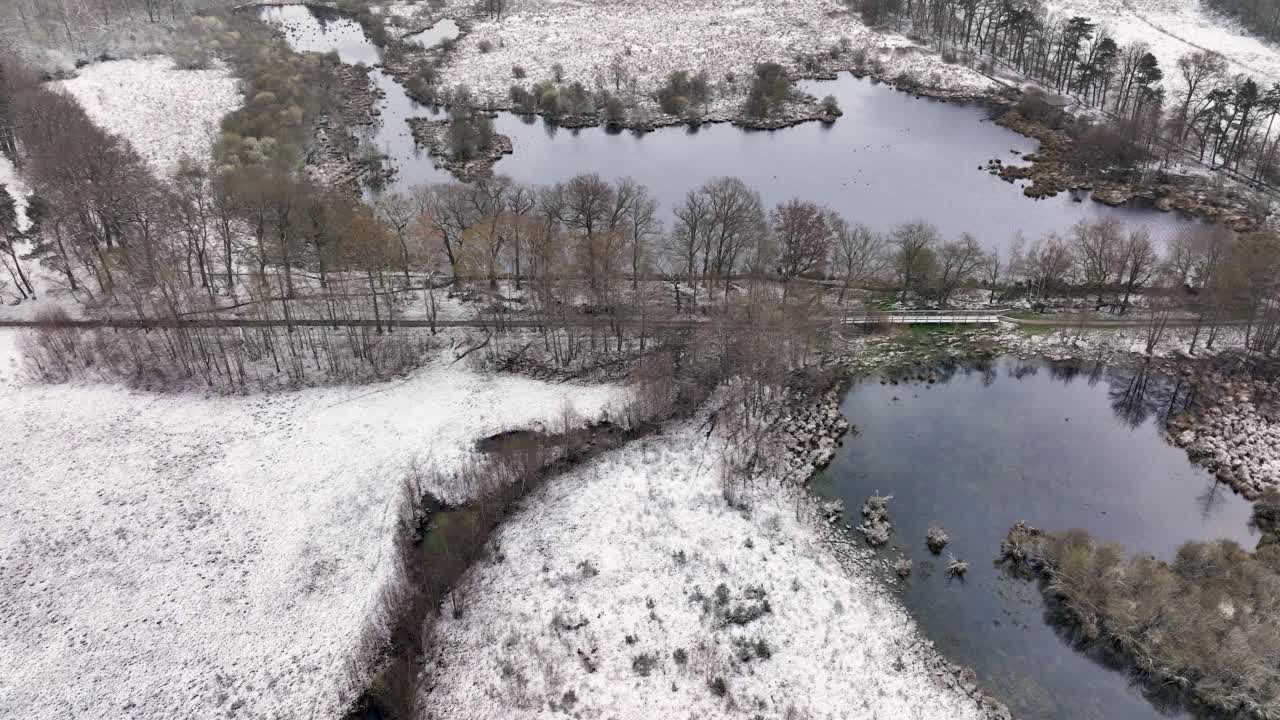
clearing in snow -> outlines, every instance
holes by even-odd
[[[222,117],[242,103],[238,82],[221,62],[206,70],[182,70],[168,56],[152,56],[141,59],[109,61],[92,64],[80,69],[74,78],[58,83],[84,107],[91,120],[101,127],[126,139],[157,174],[170,174],[183,154],[200,163],[208,162]]]
[[[15,330],[0,332],[0,430],[5,481],[0,486],[0,678],[0,717],[11,718],[334,718],[343,710],[339,687],[344,668],[383,578],[405,467],[414,456],[445,467],[468,452],[477,438],[559,416],[567,402],[584,417],[594,418],[626,394],[622,387],[558,385],[514,377],[485,377],[440,362],[395,383],[223,398],[141,393],[104,385],[30,385],[21,379]]]

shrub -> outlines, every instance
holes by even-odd
[[[574,115],[590,115],[595,113],[595,104],[590,94],[581,82],[576,81],[560,93],[562,110]]]
[[[837,116],[843,114],[839,107],[837,99],[832,95],[828,95],[821,99],[821,103],[823,110],[829,115],[833,115]]]
[[[475,109],[469,106],[469,97],[464,95],[465,103],[456,98],[449,111],[450,119],[448,138],[452,156],[459,159],[472,159],[483,156],[491,147],[494,135],[492,121],[487,113]]]
[[[745,638],[735,638],[733,641],[735,648],[735,655],[740,662],[749,662],[755,659],[769,659],[772,654],[771,648],[766,640],[759,638],[753,641]]]
[[[538,109],[545,113],[548,119],[554,121],[559,119],[565,110],[558,89],[552,84],[547,82],[535,87],[534,94],[536,96]]]
[[[673,651],[673,659],[676,664],[680,666],[686,665],[688,660],[688,654],[684,648],[678,648]]]
[[[1127,557],[1118,545],[1098,543],[1087,532],[1041,533],[1020,523],[1011,529],[1004,546],[1023,548],[1023,559],[1015,564],[1043,576],[1042,592],[1061,607],[1063,621],[1076,627],[1086,640],[1103,640],[1147,674],[1154,685],[1178,683],[1202,702],[1230,714],[1249,708],[1280,708],[1280,667],[1273,662],[1275,648],[1280,646],[1280,566],[1280,553],[1275,545],[1261,547],[1252,555],[1230,540],[1182,545],[1171,564],[1143,555]]]
[[[712,694],[717,697],[725,697],[728,692],[728,687],[726,682],[723,677],[717,676],[709,681],[708,685]]]
[[[523,79],[527,77],[527,72],[523,66],[517,65],[512,66],[512,74],[513,78],[518,79]]]
[[[563,82],[564,76],[564,69],[562,64],[558,62],[552,65],[552,76],[555,82],[559,83]]]
[[[658,664],[658,660],[656,656],[648,653],[643,653],[632,658],[632,669],[639,675],[647,678]]]
[[[607,124],[614,125],[621,124],[625,119],[626,112],[622,100],[615,96],[609,95],[605,102],[605,119]]]
[[[483,39],[478,42],[477,47],[480,53],[485,54],[489,53],[493,49],[493,45],[491,41],[487,39]]]
[[[513,104],[513,109],[517,112],[526,114],[536,112],[538,103],[536,97],[522,86],[516,85],[511,85],[509,92],[509,96]]]
[[[659,101],[662,111],[670,115],[682,115],[688,107],[688,100],[685,96],[671,95],[661,96]]]
[[[791,91],[791,83],[783,68],[776,63],[763,63],[756,66],[745,109],[748,115],[755,117],[765,117],[771,114],[789,98]]]

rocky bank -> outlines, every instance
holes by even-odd
[[[1174,443],[1186,449],[1191,458],[1207,468],[1250,500],[1255,500],[1267,490],[1280,488],[1280,408],[1280,395],[1274,381],[1226,374],[1216,369],[1200,373],[1198,380],[1198,396],[1192,409],[1169,419],[1168,428]]]
[[[1126,179],[1109,180],[1101,177],[1080,175],[1072,170],[1071,155],[1075,141],[1068,133],[1047,127],[1011,109],[1002,113],[995,122],[1022,135],[1040,141],[1039,150],[1021,157],[1029,165],[1009,165],[998,159],[990,160],[983,169],[1009,182],[1020,180],[1031,181],[1023,190],[1025,196],[1037,199],[1054,196],[1063,191],[1090,191],[1092,200],[1113,206],[1135,201],[1148,203],[1161,211],[1177,210],[1189,215],[1219,222],[1237,232],[1248,232],[1258,228],[1262,223],[1250,214],[1244,194],[1230,189],[1213,188],[1204,178],[1194,177],[1171,178],[1176,182],[1131,182]]]

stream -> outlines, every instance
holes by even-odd
[[[511,137],[516,152],[499,160],[494,171],[525,183],[553,183],[587,172],[610,178],[629,176],[648,186],[668,213],[688,191],[715,177],[736,176],[761,193],[767,208],[796,196],[832,207],[850,220],[884,231],[901,223],[924,219],[936,225],[946,238],[970,231],[989,247],[1004,247],[1019,231],[1030,240],[1047,232],[1065,232],[1078,220],[1112,216],[1151,227],[1156,238],[1168,235],[1188,220],[1179,215],[1138,207],[1111,207],[1088,200],[1087,193],[1066,193],[1042,201],[1025,198],[1020,184],[1008,183],[978,168],[993,158],[1012,162],[1036,148],[1036,143],[992,122],[985,104],[921,98],[846,73],[832,81],[803,81],[799,87],[816,96],[835,95],[845,114],[832,126],[814,122],[776,131],[744,130],[725,123],[637,132],[603,128],[563,129],[534,116],[498,112],[494,129]],[[413,141],[406,118],[443,116],[443,107],[417,104],[392,77],[377,67],[382,51],[366,38],[358,23],[342,14],[299,6],[263,6],[258,17],[280,28],[297,51],[337,52],[344,62],[372,66],[371,79],[386,94],[379,104],[380,117],[368,138],[399,171],[385,190],[403,191],[419,184],[452,181]],[[457,28],[441,20],[424,42],[438,42]]]
[[[863,380],[848,392],[841,409],[854,426],[832,464],[814,481],[817,492],[845,500],[847,522],[857,526],[862,502],[874,493],[894,496],[888,507],[895,531],[881,555],[890,560],[903,553],[915,563],[906,582],[890,579],[926,634],[951,661],[974,668],[980,682],[1019,717],[1060,720],[1127,720],[1193,717],[1165,698],[1148,698],[1123,670],[1109,668],[1091,652],[1082,652],[1050,622],[1037,583],[1009,576],[995,562],[1003,534],[1019,519],[1051,532],[1083,527],[1101,541],[1120,543],[1127,551],[1171,560],[1178,546],[1188,541],[1229,538],[1252,550],[1257,542],[1248,525],[1253,506],[1188,459],[1185,452],[1164,440],[1161,417],[1184,401],[1186,389],[1138,372],[1006,359],[958,371],[936,383],[881,384],[878,379]],[[944,527],[952,539],[939,556],[925,547],[926,530],[934,524]],[[948,578],[945,568],[950,552],[971,566],[964,580]]]

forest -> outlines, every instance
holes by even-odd
[[[916,33],[938,46],[947,58],[964,55],[969,63],[993,72],[998,68],[1015,73],[1049,90],[1106,113],[1107,120],[1091,141],[1104,142],[1109,134],[1141,153],[1163,161],[1183,155],[1255,181],[1275,182],[1277,141],[1271,130],[1280,111],[1280,85],[1233,73],[1226,59],[1211,49],[1193,51],[1176,58],[1158,58],[1142,40],[1122,45],[1101,25],[1087,17],[1050,15],[1035,3],[982,2],[962,3],[951,0],[855,0],[854,5],[869,25],[887,25],[904,32]],[[1178,79],[1180,90],[1170,94],[1164,81],[1169,77]],[[1071,119],[1058,116],[1060,123]]]

